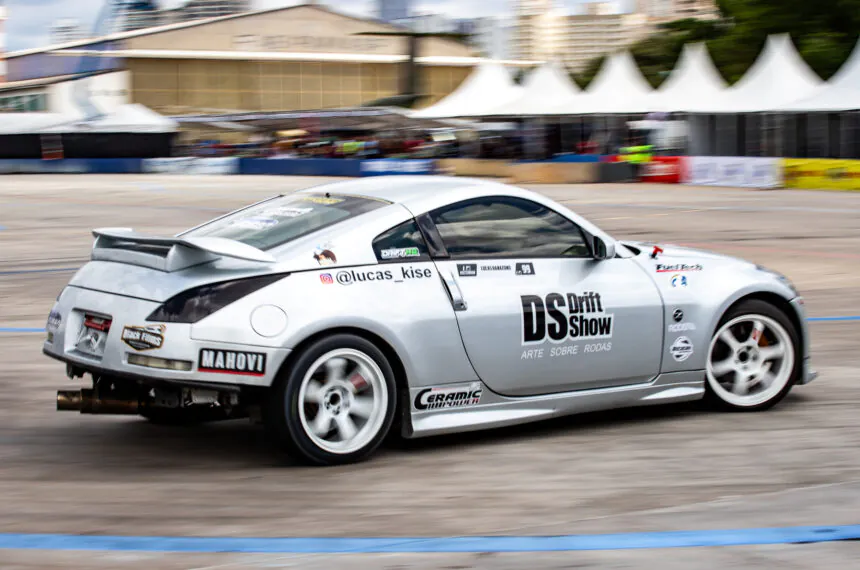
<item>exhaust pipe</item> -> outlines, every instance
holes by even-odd
[[[138,415],[140,411],[139,401],[135,400],[118,400],[100,399],[95,397],[92,389],[84,389],[77,391],[70,391],[62,390],[57,392],[57,411],[78,411],[82,414],[125,415]]]
[[[82,402],[81,391],[61,390],[57,392],[57,411],[80,411]]]

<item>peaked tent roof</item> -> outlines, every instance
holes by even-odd
[[[693,101],[702,106],[715,103],[728,86],[715,66],[704,43],[698,42],[685,45],[672,73],[650,97],[651,111],[674,112],[685,111]]]
[[[523,83],[523,87],[519,97],[507,103],[489,109],[485,116],[533,116],[551,114],[554,108],[567,103],[571,103],[574,98],[582,96],[581,90],[571,79],[563,65],[556,61],[550,61],[531,71]]]
[[[649,99],[653,91],[650,85],[642,74],[630,52],[624,51],[615,54],[605,60],[600,69],[583,95],[570,100],[557,107],[554,114],[615,114],[649,112]]]
[[[482,63],[450,94],[438,102],[424,109],[416,111],[412,116],[416,118],[430,119],[437,118],[474,117],[484,115],[491,108],[509,103],[518,97],[522,90],[520,86],[516,85],[507,69],[499,63],[491,61],[487,61]]]
[[[830,112],[856,110],[860,110],[860,40],[858,40],[854,50],[836,74],[827,83],[820,87],[811,95],[786,105],[780,110],[804,112]]]
[[[736,113],[773,111],[794,100],[814,93],[823,82],[801,57],[795,48],[788,34],[770,35],[763,51],[746,73],[737,83],[725,91],[717,100],[700,102],[692,101],[687,111],[710,113]]]

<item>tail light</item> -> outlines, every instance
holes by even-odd
[[[147,321],[154,322],[181,323],[193,324],[238,300],[285,277],[288,274],[275,274],[209,284],[184,291],[167,300],[151,314],[147,317]]]

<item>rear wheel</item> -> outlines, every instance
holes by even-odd
[[[708,398],[724,408],[739,411],[753,411],[767,409],[782,400],[798,379],[801,371],[799,335],[794,325],[784,313],[771,304],[758,300],[749,300],[739,304],[724,315],[710,343],[706,370]]]
[[[331,465],[355,462],[366,458],[380,445],[392,425],[397,401],[393,371],[383,353],[370,341],[351,334],[338,334],[321,339],[304,349],[276,381],[269,399],[266,417],[270,430],[286,450],[302,459],[318,465]]]

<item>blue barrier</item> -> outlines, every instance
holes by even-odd
[[[0,160],[0,174],[49,174],[54,173],[59,174],[82,173],[111,174],[142,173],[142,159],[132,158],[108,158],[106,159],[70,159],[52,160],[30,159],[6,159]]]
[[[548,161],[551,162],[576,163],[586,163],[599,162],[602,155],[590,154],[561,154],[555,156]]]
[[[433,174],[436,169],[436,161],[431,159],[374,159],[370,160],[363,160],[361,164],[361,176],[398,175],[422,175]]]
[[[352,159],[336,159],[322,158],[314,159],[292,158],[278,159],[242,158],[239,164],[239,173],[245,175],[279,175],[357,177],[361,175],[361,161]]]

